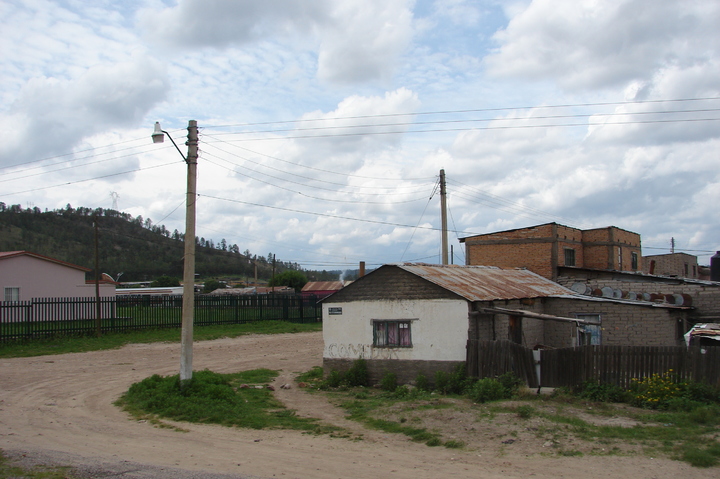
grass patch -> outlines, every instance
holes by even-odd
[[[317,420],[297,417],[293,411],[285,408],[265,386],[276,376],[278,372],[265,369],[261,369],[231,374],[220,374],[209,371],[195,372],[191,380],[181,386],[177,375],[164,377],[155,375],[133,385],[115,404],[139,419],[157,418],[188,422],[218,424],[227,426],[257,429],[273,428],[299,430],[312,433],[331,433],[339,430],[339,428],[319,424]]]
[[[94,336],[63,336],[20,343],[12,343],[0,344],[0,358],[26,357],[116,349],[128,344],[150,343],[157,342],[180,342],[181,329],[158,329],[116,333],[107,333],[98,338]],[[321,323],[294,323],[283,321],[258,321],[252,323],[215,326],[196,326],[193,332],[194,340],[199,341],[226,338],[232,338],[249,334],[275,334],[319,331],[323,328]]]
[[[0,450],[0,479],[72,479],[75,477],[68,472],[72,469],[66,466],[35,466],[31,468],[22,467],[15,464],[3,454],[2,450]]]

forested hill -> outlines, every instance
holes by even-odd
[[[148,281],[163,275],[182,277],[183,266],[184,238],[177,230],[170,232],[162,225],[154,225],[151,220],[108,209],[72,208],[69,204],[65,209],[42,212],[38,207],[24,209],[19,205],[8,206],[0,202],[0,251],[24,250],[94,269],[95,235],[93,221],[97,217],[99,245],[99,272],[110,274],[114,279],[122,272],[121,281]],[[200,278],[234,277],[240,279],[255,277],[253,261],[257,263],[259,279],[269,279],[272,273],[272,262],[265,257],[252,255],[246,250],[242,253],[237,245],[228,245],[223,238],[216,246],[212,240],[196,239],[196,271]],[[276,273],[289,269],[298,269],[298,264],[284,263],[278,259],[276,263]],[[338,277],[336,272],[327,272],[328,276]]]

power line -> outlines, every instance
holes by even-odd
[[[601,102],[570,104],[544,105],[540,106],[536,105],[524,106],[489,108],[453,110],[446,110],[406,113],[397,113],[321,118],[312,118],[297,120],[291,120],[264,122],[232,124],[230,125],[216,125],[205,127],[211,129],[215,129],[248,126],[258,126],[278,124],[287,124],[300,123],[314,121],[330,121],[354,119],[363,119],[397,117],[452,114],[524,110],[536,108],[545,108],[549,109],[562,108],[573,108],[607,106],[616,106],[640,104],[675,103],[720,100],[720,97],[703,97],[699,98],[668,99],[646,100],[637,100],[617,102]]]

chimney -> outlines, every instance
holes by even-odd
[[[364,276],[365,274],[365,262],[363,261],[362,260],[359,264],[359,273],[358,277],[360,278]]]

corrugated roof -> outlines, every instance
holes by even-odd
[[[326,281],[322,282],[310,282],[306,283],[302,289],[303,292],[312,291],[336,291],[342,289],[344,285],[343,281]]]
[[[391,265],[400,268],[455,293],[469,301],[485,301],[517,299],[558,296],[580,296],[572,291],[528,270],[522,269],[503,269],[496,267],[482,266],[436,265],[420,263],[399,263]]]

